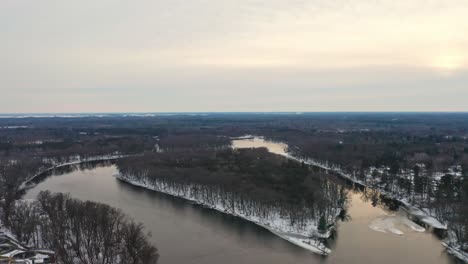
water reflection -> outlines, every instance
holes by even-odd
[[[38,185],[27,192],[26,198],[34,198],[40,190],[67,192],[77,198],[102,202],[121,209],[138,221],[142,222],[153,235],[152,239],[161,252],[161,263],[203,263],[212,264],[225,263],[229,264],[240,263],[349,263],[353,264],[370,263],[394,264],[399,263],[454,263],[452,258],[445,254],[439,240],[430,233],[406,233],[402,236],[378,232],[370,229],[369,224],[376,218],[396,213],[388,209],[385,198],[370,190],[349,189],[349,207],[338,223],[337,232],[334,239],[328,242],[334,252],[328,257],[322,257],[295,246],[279,238],[267,231],[249,222],[227,215],[191,204],[181,199],[150,191],[122,183],[111,177],[118,172],[113,163],[96,163],[57,169],[50,173],[50,177],[44,177]]]
[[[157,200],[159,204],[160,209],[170,210],[176,213],[179,217],[190,218],[203,219],[204,224],[212,228],[223,232],[216,234],[225,237],[233,238],[238,241],[243,241],[247,243],[252,243],[252,238],[255,238],[255,243],[259,243],[269,248],[273,249],[279,245],[286,247],[298,254],[302,254],[308,256],[312,256],[320,258],[318,255],[310,253],[281,239],[277,239],[277,237],[267,230],[249,222],[236,217],[213,210],[201,207],[190,203],[183,199],[155,192],[150,191],[120,182],[117,182],[118,188],[123,191],[130,193],[141,202],[152,201]]]
[[[286,155],[287,153],[288,146],[286,144],[279,142],[270,141],[265,139],[261,137],[251,137],[253,138],[242,139],[232,140],[231,144],[233,148],[259,148],[263,147],[268,149],[270,152],[281,155]]]

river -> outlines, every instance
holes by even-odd
[[[390,264],[409,263],[442,264],[457,262],[445,252],[440,240],[429,231],[418,232],[405,225],[406,218],[403,212],[386,210],[380,206],[374,206],[364,196],[362,192],[351,190],[348,212],[348,220],[338,221],[337,236],[331,243],[332,254],[326,257],[320,256],[298,247],[251,223],[240,219],[191,204],[183,200],[136,187],[121,182],[112,177],[118,172],[116,166],[111,163],[100,163],[96,165],[79,166],[75,165],[67,169],[57,170],[25,194],[25,198],[34,199],[41,190],[70,193],[75,198],[100,202],[119,208],[137,221],[144,223],[147,231],[152,233],[152,240],[159,250],[161,255],[160,262],[164,264],[217,264],[221,263],[234,264],[242,263],[246,264],[325,263],[355,264],[372,263]],[[285,146],[278,143],[264,141],[260,139],[245,139],[232,142],[235,147],[266,146],[273,152],[281,154]],[[401,231],[402,235],[393,234],[394,229]]]

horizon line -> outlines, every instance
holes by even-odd
[[[148,111],[150,112],[143,111],[139,111],[131,112],[133,111],[111,112],[0,112],[0,115],[44,115],[94,115],[98,114],[107,115],[132,114],[279,114],[283,113],[292,114],[323,113],[468,113],[468,110],[458,111],[432,110],[410,111],[402,110],[404,111],[353,111],[355,110],[348,111],[344,110],[342,111]]]

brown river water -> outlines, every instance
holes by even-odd
[[[167,264],[237,264],[308,263],[329,263],[352,264],[375,263],[385,264],[414,263],[434,264],[457,263],[455,259],[445,252],[440,240],[429,231],[418,232],[406,225],[407,219],[403,212],[386,210],[381,206],[373,206],[360,191],[350,191],[350,199],[347,220],[338,220],[337,235],[330,243],[332,254],[326,257],[318,255],[298,247],[247,221],[194,205],[183,200],[133,186],[120,182],[112,176],[119,172],[113,163],[101,163],[94,166],[72,166],[66,170],[56,171],[26,193],[25,198],[32,199],[42,190],[70,193],[75,198],[100,202],[119,208],[137,221],[143,223],[152,236],[152,240],[159,250],[161,256],[160,263]],[[257,139],[233,143],[235,147],[265,146],[277,153],[284,149],[284,145],[276,145],[272,142],[263,142]],[[403,233],[399,235],[391,232],[394,228]]]

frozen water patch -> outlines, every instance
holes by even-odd
[[[417,224],[409,219],[405,217],[401,217],[400,222],[411,229],[416,232],[425,232],[425,228]]]
[[[408,230],[418,232],[424,232],[425,230],[424,228],[418,225],[407,218],[403,216],[397,215],[384,215],[378,217],[372,221],[368,226],[373,230],[379,232],[387,233],[391,233],[399,235],[403,235],[405,233],[399,227],[406,227]]]
[[[404,234],[403,233],[402,231],[396,228],[395,224],[396,220],[396,216],[389,216],[385,215],[387,216],[380,216],[372,221],[369,225],[369,229],[370,228],[375,231],[386,233],[388,232],[400,235]]]

